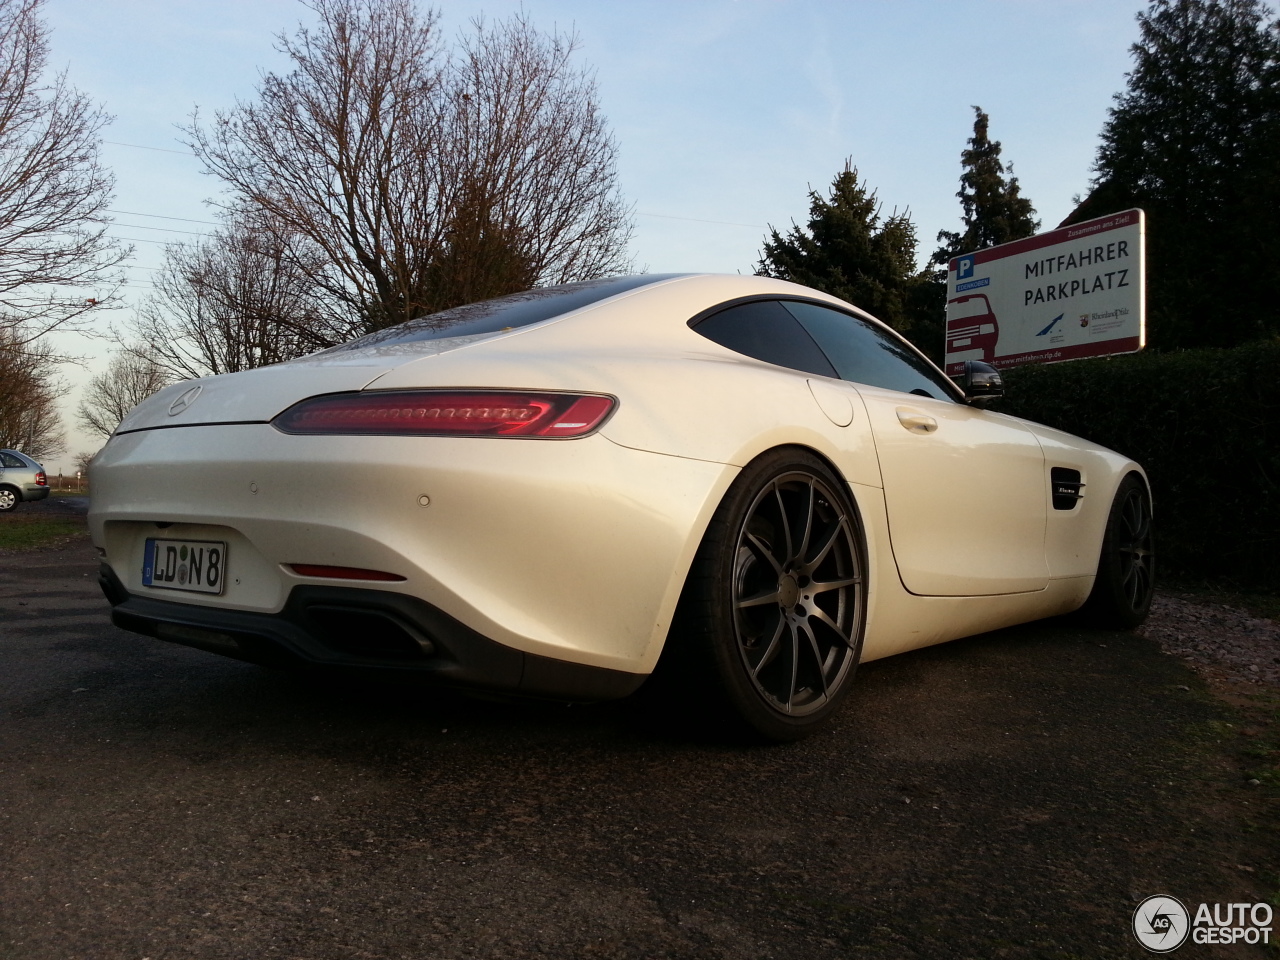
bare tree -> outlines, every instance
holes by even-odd
[[[92,460],[96,455],[96,452],[82,451],[74,456],[73,461],[78,474],[84,477],[88,477],[89,467]]]
[[[287,360],[349,338],[352,334],[347,318],[326,313],[299,264],[304,262],[321,271],[314,254],[303,253],[302,243],[289,244],[282,230],[235,219],[205,240],[168,246],[163,267],[156,273],[153,294],[138,308],[129,329],[136,342],[130,349],[135,356],[159,367],[170,380],[241,371]]]
[[[105,235],[109,222],[104,212],[115,183],[99,159],[100,131],[110,118],[58,74],[49,84],[42,81],[48,58],[47,28],[39,15],[44,0],[0,0],[0,329],[7,330],[11,339],[31,340],[56,327],[73,324],[89,310],[114,299],[122,280],[117,268],[130,253]]]
[[[38,460],[56,456],[65,450],[65,436],[62,429],[57,404],[64,387],[55,375],[56,359],[46,345],[24,342],[12,332],[0,328],[0,447],[19,450]]]
[[[617,196],[614,142],[598,109],[593,78],[572,65],[575,38],[540,33],[521,15],[494,28],[477,21],[472,34],[453,52],[445,51],[434,12],[419,16],[411,0],[315,0],[318,25],[279,38],[279,49],[293,61],[291,73],[264,75],[255,100],[217,114],[208,130],[195,117],[188,131],[191,148],[229,189],[233,204],[258,212],[260,221],[289,239],[282,250],[308,254],[293,260],[317,296],[328,300],[331,313],[347,316],[350,334],[372,331],[483,296],[512,292],[538,283],[595,278],[624,269],[631,216]]]
[[[135,406],[169,383],[172,378],[155,360],[144,346],[130,351],[123,351],[116,354],[105,371],[91,378],[85,388],[83,398],[78,408],[77,419],[85,430],[104,439],[109,438],[126,414]]]
[[[460,219],[473,232],[489,226],[491,232],[481,251],[493,251],[494,233],[521,255],[540,283],[561,283],[607,276],[630,267],[625,248],[631,234],[630,211],[618,199],[615,143],[597,103],[593,75],[573,68],[572,59],[578,43],[576,36],[539,33],[523,13],[491,26],[481,19],[474,22],[474,34],[465,40],[450,73],[448,134],[452,167],[454,229]]]

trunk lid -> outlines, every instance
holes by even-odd
[[[496,335],[494,334],[421,341],[320,354],[253,370],[184,381],[166,387],[132,409],[117,428],[116,434],[141,430],[207,424],[266,422],[298,401],[317,395],[361,390],[398,366],[428,357],[436,356]]]

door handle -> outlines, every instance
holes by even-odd
[[[937,430],[937,422],[933,417],[906,409],[899,408],[896,412],[901,425],[910,432],[924,434],[931,433]]]

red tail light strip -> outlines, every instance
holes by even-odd
[[[303,564],[287,564],[289,568],[299,575],[309,577],[369,581],[406,581],[406,577],[392,573],[367,569],[325,565]]]
[[[276,417],[271,423],[283,433],[309,435],[380,435],[561,438],[582,436],[596,429],[614,409],[617,402],[612,396],[498,391],[442,391],[426,390],[337,394],[315,397],[299,402]]]

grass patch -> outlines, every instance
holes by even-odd
[[[63,516],[7,516],[0,519],[0,549],[25,550],[48,545],[69,537],[84,533],[88,529],[85,521],[79,518]]]

